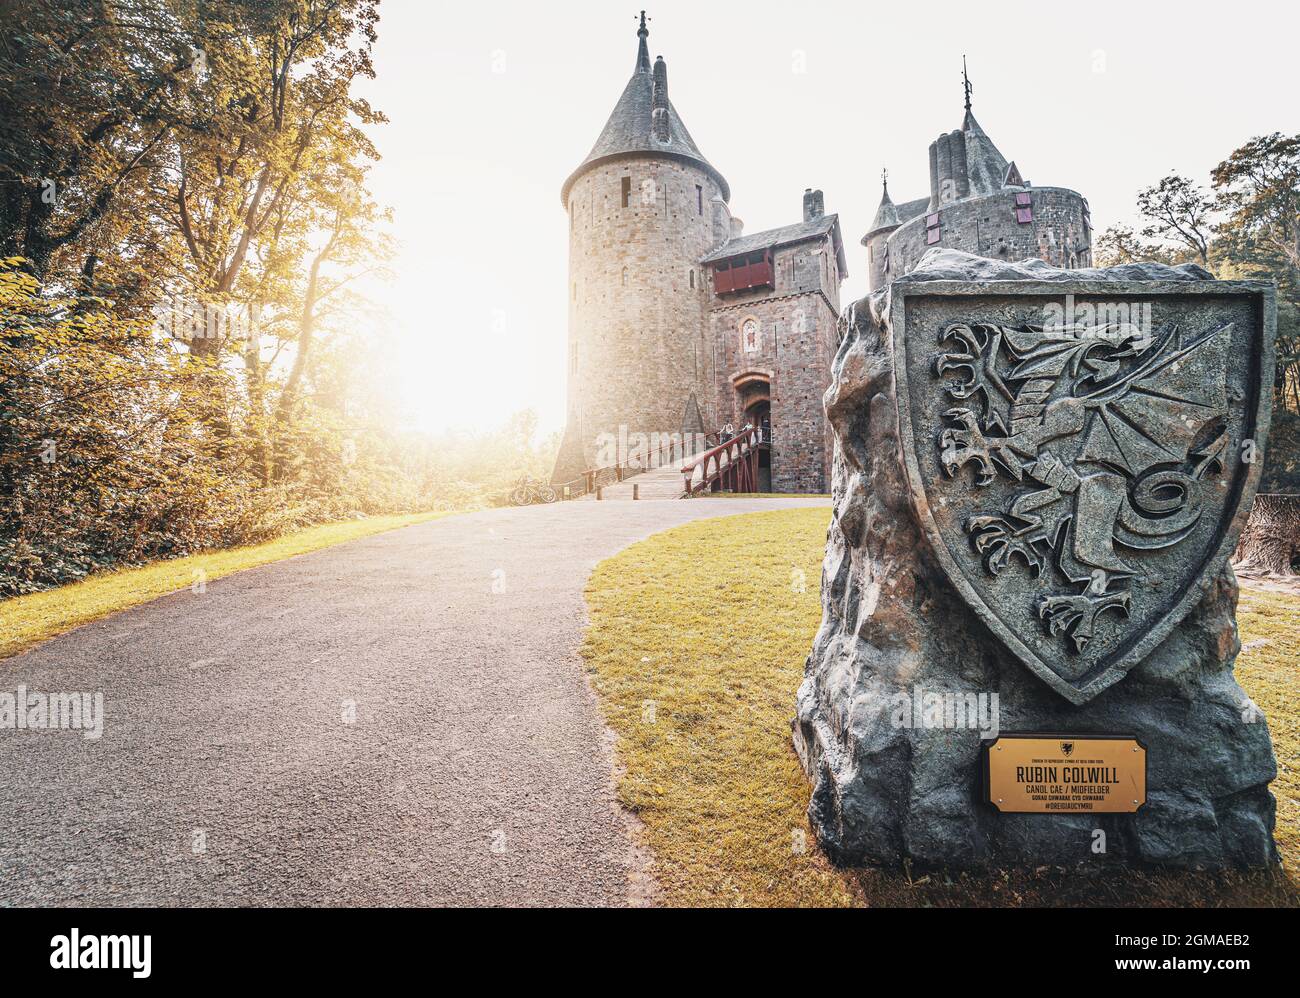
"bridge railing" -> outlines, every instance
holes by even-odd
[[[628,461],[587,469],[577,478],[567,482],[555,483],[554,487],[561,498],[575,499],[595,492],[599,489],[623,482],[627,479],[673,462],[687,440],[686,435],[676,441],[665,434],[663,439],[649,454],[646,463]],[[719,436],[715,432],[703,435],[707,445],[712,444]]]
[[[770,444],[770,432],[760,425],[748,429],[706,451],[682,468],[684,495],[689,497],[709,491],[758,492],[758,457],[761,445]]]

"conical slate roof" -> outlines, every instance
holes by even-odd
[[[962,128],[964,134],[967,165],[971,195],[983,195],[990,194],[1002,189],[1007,173],[1009,163],[975,119],[971,110],[967,107]]]
[[[867,237],[879,231],[897,227],[901,222],[896,208],[889,194],[886,182],[883,186],[882,198],[876,214],[867,232]]]
[[[707,171],[719,185],[724,200],[730,200],[729,186],[723,177],[707,160],[699,150],[676,110],[664,94],[663,99],[667,106],[668,123],[666,140],[662,141],[655,136],[653,128],[654,73],[649,58],[646,39],[648,31],[643,20],[638,32],[639,40],[636,67],[591,151],[577,168],[563,183],[561,195],[566,208],[569,190],[578,177],[594,165],[630,155],[651,154],[676,158],[691,162]]]

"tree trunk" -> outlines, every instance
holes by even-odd
[[[1232,559],[1233,566],[1239,570],[1276,575],[1300,575],[1300,495],[1267,493],[1256,495],[1253,509]]]
[[[302,381],[307,368],[314,336],[317,304],[320,299],[320,275],[321,267],[333,249],[339,234],[339,225],[337,217],[335,228],[329,240],[313,260],[310,268],[300,316],[295,358],[276,408],[274,425],[282,431],[289,426],[293,418],[295,405],[300,393]],[[287,457],[282,446],[278,447],[272,470],[275,480],[283,479],[287,469]]]

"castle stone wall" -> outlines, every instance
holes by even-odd
[[[868,288],[872,291],[882,287],[900,273],[893,267],[887,250],[889,238],[898,229],[886,229],[872,234],[865,240],[868,252]]]
[[[1091,235],[1086,198],[1074,191],[1053,187],[1008,188],[988,196],[950,203],[939,207],[940,239],[932,244],[927,242],[926,212],[896,228],[888,238],[888,270],[884,269],[884,259],[877,240],[868,240],[873,289],[913,270],[926,251],[937,246],[988,258],[1013,262],[1036,258],[1063,269],[1091,266]],[[1016,194],[1029,193],[1034,220],[1026,223],[1016,221]]]
[[[778,248],[773,255],[775,287],[715,298],[710,325],[712,339],[716,344],[716,406],[719,424],[730,422],[738,428],[744,423],[744,409],[754,389],[736,383],[750,373],[766,375],[770,388],[770,415],[774,438],[771,451],[772,489],[778,492],[826,492],[829,488],[831,441],[821,399],[830,382],[831,366],[837,346],[839,277],[834,248],[829,238]],[[759,332],[756,350],[746,350],[741,329],[748,318],[757,321]]]

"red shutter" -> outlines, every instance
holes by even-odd
[[[1022,192],[1015,195],[1016,213],[1016,217],[1019,224],[1026,224],[1033,221],[1033,215],[1031,194],[1027,192]]]

